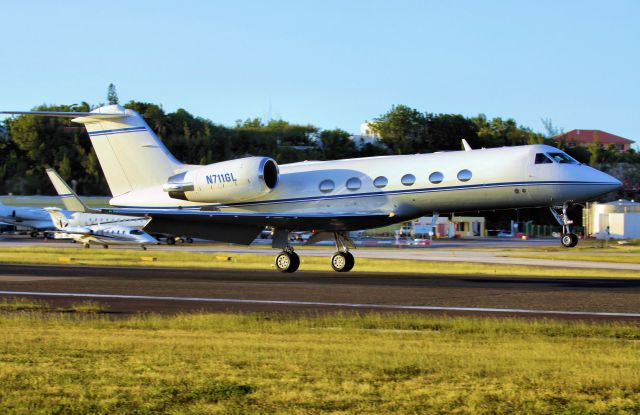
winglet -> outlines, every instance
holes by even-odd
[[[85,205],[79,197],[59,175],[54,169],[47,168],[46,171],[59,196],[61,197],[66,209],[73,212],[95,212],[94,210]]]
[[[471,147],[466,140],[467,139],[462,139],[462,144],[463,146],[465,151],[471,151],[472,149]]]

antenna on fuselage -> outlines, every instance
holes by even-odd
[[[472,149],[471,147],[466,140],[467,139],[462,139],[462,144],[465,151],[471,151]]]

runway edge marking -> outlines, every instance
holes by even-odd
[[[248,304],[287,305],[317,306],[330,307],[362,308],[428,311],[458,311],[492,313],[533,314],[592,316],[623,317],[635,317],[640,318],[640,313],[604,312],[574,311],[548,310],[512,309],[492,308],[452,307],[432,306],[422,306],[382,304],[339,303],[327,302],[296,301],[282,300],[260,300],[217,298],[187,297],[134,295],[75,293],[32,292],[27,291],[0,291],[0,295],[46,296],[53,297],[69,297],[115,299],[149,300],[156,301],[179,301]]]

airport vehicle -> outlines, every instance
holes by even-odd
[[[65,214],[63,210],[58,208],[45,208],[57,229],[55,232],[57,238],[70,238],[78,243],[82,243],[85,248],[90,248],[90,244],[97,244],[107,248],[111,245],[138,245],[145,251],[147,245],[159,244],[157,240],[139,228],[135,227],[118,224],[97,224],[85,226],[74,226],[70,224],[70,220]]]
[[[0,203],[0,222],[13,226],[18,226],[25,227],[31,230],[31,236],[36,237],[42,231],[45,237],[46,238],[50,235],[47,231],[55,229],[49,215],[44,209],[40,208],[16,206],[8,206]]]
[[[184,234],[226,242],[250,244],[267,225],[275,228],[271,246],[283,249],[275,258],[275,267],[281,272],[294,272],[299,266],[299,258],[289,243],[289,233],[297,231],[315,231],[308,243],[333,238],[338,251],[330,258],[333,269],[340,272],[350,271],[354,263],[348,231],[384,226],[431,214],[436,218],[441,213],[529,207],[550,207],[563,227],[562,244],[568,247],[577,244],[577,236],[571,232],[567,209],[571,203],[589,200],[620,187],[622,183],[611,176],[578,162],[557,148],[544,145],[532,145],[472,150],[465,141],[465,150],[427,154],[388,156],[328,161],[310,161],[280,165],[268,157],[249,157],[215,163],[204,166],[183,164],[176,160],[138,113],[112,104],[88,112],[61,112],[41,111],[0,113],[71,117],[86,127],[113,196],[110,212],[152,217],[148,231]]]

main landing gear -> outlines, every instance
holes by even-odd
[[[348,272],[355,266],[355,258],[349,251],[349,246],[353,246],[353,243],[346,235],[338,233],[334,233],[335,244],[338,251],[331,257],[331,265],[335,272]]]
[[[574,222],[568,218],[567,214],[567,210],[569,206],[566,202],[562,207],[549,207],[552,214],[557,221],[562,227],[561,242],[562,246],[568,248],[575,247],[578,243],[578,236],[571,232],[570,226]],[[556,212],[561,209],[562,213]]]
[[[287,245],[282,252],[277,255],[274,262],[277,270],[283,273],[292,273],[296,271],[299,267],[300,263],[300,259],[291,246]]]
[[[353,269],[355,262],[354,256],[349,252],[349,248],[354,248],[355,246],[349,237],[342,233],[334,232],[333,236],[336,245],[337,251],[331,258],[331,265],[334,271],[339,272],[347,272]],[[290,244],[285,244],[283,250],[275,258],[274,265],[277,270],[283,273],[294,273],[299,267],[300,263],[300,259]],[[273,240],[275,245],[280,240],[288,240],[288,235],[280,236],[278,230],[275,231]],[[331,233],[325,233],[315,240],[331,239]]]

